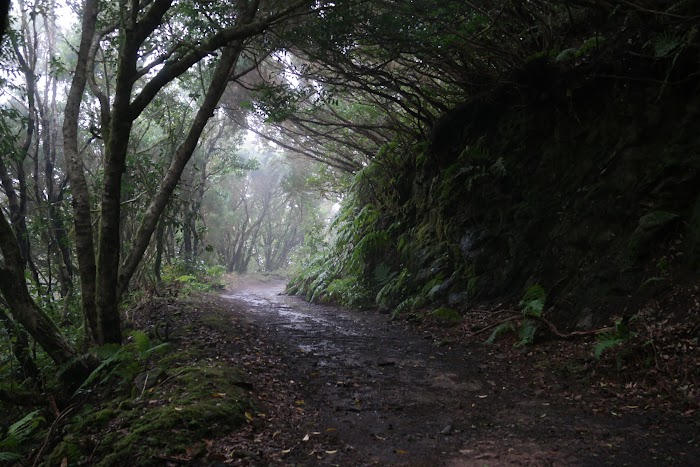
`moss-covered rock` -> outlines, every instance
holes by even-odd
[[[677,220],[680,216],[674,213],[663,211],[654,211],[645,215],[640,218],[637,227],[631,235],[628,245],[628,249],[631,255],[637,257],[648,251],[652,242],[656,236],[672,223]]]

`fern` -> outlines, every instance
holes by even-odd
[[[657,58],[662,58],[666,57],[670,55],[679,48],[682,44],[682,38],[681,38],[674,34],[665,33],[656,37],[652,42],[654,53]]]
[[[126,351],[126,347],[122,347],[112,356],[102,361],[100,365],[94,370],[91,373],[88,377],[74,393],[74,396],[83,392],[86,388],[90,386],[99,378],[103,376],[101,382],[108,380],[112,373],[112,371],[107,372],[113,366],[120,361],[120,359],[124,357]]]
[[[379,286],[383,287],[395,278],[398,272],[392,271],[390,267],[384,263],[380,263],[374,270],[374,277],[375,281]]]
[[[519,347],[531,344],[534,342],[534,338],[537,330],[537,323],[530,319],[524,319],[520,325],[517,330],[519,341],[515,346]]]
[[[139,353],[143,353],[147,351],[151,346],[151,342],[148,336],[144,333],[140,331],[134,331],[129,335],[133,340],[136,347]]]
[[[610,338],[608,339],[601,340],[594,345],[594,356],[596,360],[600,360],[602,358],[602,354],[606,351],[614,347],[626,340],[622,338]]]
[[[535,284],[527,289],[522,299],[519,304],[522,307],[523,319],[517,326],[511,321],[503,323],[496,328],[486,342],[490,344],[494,343],[496,339],[505,333],[509,332],[513,332],[517,333],[518,341],[514,346],[522,346],[529,345],[533,343],[538,329],[537,322],[527,317],[540,318],[544,311],[546,300],[546,293],[543,287],[539,284]]]
[[[593,348],[595,360],[600,360],[604,352],[625,342],[637,335],[637,334],[629,329],[628,320],[623,319],[615,321],[615,326],[613,331],[603,334],[598,337],[598,341]],[[617,366],[620,366],[619,361]]]
[[[389,237],[385,231],[377,231],[375,232],[371,232],[365,235],[357,244],[353,252],[352,261],[356,263],[364,262],[369,257],[377,253],[387,245]]]
[[[0,461],[6,462],[17,461],[24,457],[17,452],[23,443],[28,440],[36,429],[45,419],[39,415],[40,411],[35,411],[28,414],[20,420],[9,427],[3,439],[0,439]]]
[[[114,344],[110,344],[93,349],[92,353],[103,359],[99,366],[93,370],[88,377],[74,393],[74,396],[83,392],[93,384],[104,384],[112,380],[114,375],[118,377],[117,381],[130,381],[141,368],[142,362],[153,353],[161,351],[169,347],[169,343],[163,343],[153,346],[148,336],[140,331],[135,331],[129,334],[133,342],[127,345],[121,346]]]
[[[510,332],[515,332],[515,327],[512,321],[508,321],[497,326],[486,341],[487,344],[493,344],[499,338],[503,335]]]
[[[539,318],[543,315],[546,299],[546,293],[543,287],[538,284],[536,284],[528,288],[519,304],[523,307],[523,314],[526,316],[530,316]]]

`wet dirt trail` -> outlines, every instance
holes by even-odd
[[[296,458],[293,463],[304,465],[376,465],[451,466],[540,465],[700,465],[700,453],[695,426],[691,421],[637,408],[593,412],[585,399],[564,397],[564,385],[544,388],[532,385],[527,372],[516,372],[507,356],[481,343],[463,344],[452,347],[441,346],[430,334],[419,334],[406,323],[390,322],[387,314],[347,310],[309,304],[296,297],[281,295],[285,284],[276,283],[247,283],[221,297],[233,304],[232,310],[254,325],[265,337],[283,347],[283,360],[304,399],[304,406],[318,414],[318,431],[336,438],[338,448],[324,455]]]

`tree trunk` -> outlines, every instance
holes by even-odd
[[[154,263],[154,273],[157,283],[161,282],[162,257],[164,249],[165,222],[162,217],[159,220],[156,231],[156,251]]]
[[[10,225],[4,215],[0,213],[0,247],[4,260],[4,266],[0,268],[0,291],[7,302],[13,318],[23,326],[46,352],[53,361],[60,365],[68,363],[78,355],[77,351],[63,335],[57,326],[43,310],[37,306],[28,291],[24,273],[23,260],[20,249]]]
[[[96,270],[95,251],[93,238],[90,196],[81,158],[78,151],[78,129],[80,105],[87,81],[87,65],[91,46],[95,32],[99,0],[86,0],[83,9],[82,30],[77,62],[65,107],[63,128],[64,152],[71,186],[75,233],[75,243],[81,287],[82,306],[85,322],[85,341],[88,346],[98,342],[97,314],[95,300],[96,281],[95,283]]]
[[[4,308],[0,305],[0,320],[5,327],[10,337],[11,343],[12,351],[20,365],[22,372],[24,378],[31,378],[38,381],[40,376],[39,370],[31,356],[28,338],[26,333],[22,328],[18,327],[12,319],[7,314]]]
[[[237,41],[236,43],[223,49],[222,53],[203,102],[184,141],[179,147],[163,180],[146,212],[136,235],[131,249],[121,268],[119,275],[117,297],[121,297],[136,269],[149,243],[159,219],[176,187],[181,175],[195,148],[204,128],[212,115],[227,85],[229,76],[235,65],[243,47],[243,41]]]

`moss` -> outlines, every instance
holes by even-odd
[[[194,348],[181,351],[161,359],[159,366],[168,366],[169,379],[145,391],[144,398],[112,400],[96,410],[91,406],[87,406],[73,418],[67,428],[68,434],[48,457],[47,465],[60,465],[65,457],[69,463],[85,463],[89,456],[91,465],[108,466],[129,463],[137,465],[153,465],[153,456],[178,454],[191,449],[208,436],[231,431],[245,424],[245,411],[250,409],[249,394],[236,385],[243,381],[242,373],[237,369],[218,362],[214,363],[198,358],[202,350]]]
[[[67,460],[68,466],[79,461],[82,455],[82,449],[74,442],[74,438],[69,435],[64,438],[64,440],[51,452],[46,461],[46,465],[51,466],[64,465],[64,460]]]
[[[223,365],[206,366],[201,364],[181,368],[169,381],[151,391],[148,397],[157,402],[154,407],[147,400],[135,405],[131,410],[120,413],[117,430],[111,431],[103,440],[97,452],[102,459],[97,465],[109,465],[136,460],[138,465],[149,465],[153,456],[157,454],[181,452],[207,436],[232,430],[245,423],[245,411],[249,404],[245,392],[234,385],[242,381],[239,370]]]
[[[442,322],[447,323],[452,323],[456,322],[461,321],[462,317],[457,311],[451,308],[445,307],[441,307],[431,312],[430,316]]]

